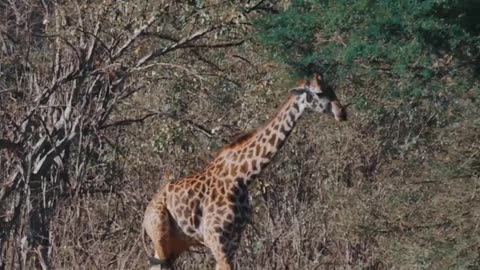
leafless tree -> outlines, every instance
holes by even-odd
[[[161,65],[166,69],[174,68],[173,55],[180,50],[209,49],[239,45],[243,42],[241,35],[232,34],[231,30],[237,26],[220,19],[194,23],[186,23],[181,20],[195,20],[195,8],[189,9],[188,4],[160,1],[70,1],[0,0],[0,180],[0,269],[12,269],[51,268],[50,252],[51,231],[50,226],[51,216],[60,201],[86,191],[89,187],[87,183],[92,175],[92,167],[110,141],[105,131],[111,128],[142,121],[153,116],[163,116],[161,112],[151,112],[137,118],[114,120],[113,116],[119,105],[144,87],[138,78],[151,67]]]

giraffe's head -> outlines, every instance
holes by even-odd
[[[291,93],[298,96],[305,95],[305,99],[304,100],[306,107],[315,111],[333,115],[337,121],[346,121],[347,117],[346,108],[339,102],[333,89],[325,84],[320,74],[314,73],[312,80],[307,80],[300,82],[298,86],[290,90]]]

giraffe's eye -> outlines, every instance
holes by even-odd
[[[320,92],[315,94],[317,94],[317,97],[322,98],[326,97],[328,95],[324,94],[326,93]]]
[[[330,102],[326,104],[324,108],[324,112],[330,112],[331,110],[331,103]]]

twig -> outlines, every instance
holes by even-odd
[[[239,55],[232,55],[232,57],[241,59],[242,60],[249,64],[249,65],[254,66],[256,66],[252,64],[252,62],[245,58]]]
[[[151,52],[138,61],[134,68],[135,69],[145,64],[155,58],[163,55],[167,53],[168,52],[181,48],[187,44],[198,39],[202,37],[208,33],[213,31],[219,28],[219,26],[212,26],[201,30],[200,30],[189,36],[184,38],[179,41],[164,48],[155,50],[156,51]]]
[[[165,117],[165,116],[169,117],[173,117],[174,116],[168,113],[162,113],[156,112],[154,113],[150,113],[140,118],[130,119],[126,119],[107,124],[103,125],[99,127],[100,130],[112,127],[116,127],[129,125],[135,123],[142,123],[147,119],[153,116],[160,116]]]
[[[169,63],[158,62],[154,63],[137,68],[132,71],[143,71],[143,70],[151,68],[155,66],[162,66],[175,68],[183,70],[187,73],[194,76],[195,77],[199,80],[202,88],[203,90],[203,82],[205,79],[197,73],[191,69],[188,68],[184,66]]]
[[[181,47],[183,48],[189,48],[193,47],[198,48],[224,48],[237,46],[241,45],[245,42],[248,41],[244,39],[242,40],[241,40],[225,43],[208,44],[208,43],[201,44],[197,44],[185,45]],[[173,42],[179,42],[181,39],[176,38],[169,34],[163,33],[148,32],[144,32],[141,36],[151,36],[166,40]]]
[[[22,148],[22,147],[19,143],[15,143],[5,139],[0,139],[0,150],[3,149],[8,149],[21,150]]]
[[[12,173],[10,178],[8,182],[4,184],[0,190],[0,202],[2,202],[5,198],[9,196],[14,187],[17,186],[17,185],[21,178],[20,176],[21,172],[19,169],[16,169],[16,171]]]
[[[133,35],[128,39],[112,57],[113,61],[114,60],[123,54],[123,53],[137,38],[140,34],[141,34],[150,26],[155,22],[158,14],[154,13],[147,21],[147,23],[141,26],[137,29],[135,30]]]
[[[213,134],[206,128],[200,125],[195,123],[190,120],[185,120],[184,122],[189,126],[194,129],[202,133],[209,138],[212,138],[213,136]]]

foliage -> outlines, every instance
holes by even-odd
[[[310,72],[312,68],[326,70],[331,79],[343,80],[354,77],[364,81],[371,80],[383,80],[382,90],[392,97],[410,97],[431,96],[453,83],[452,91],[459,93],[471,90],[480,71],[480,1],[444,0],[416,0],[408,1],[386,0],[341,0],[337,1],[323,0],[306,1],[296,0],[286,10],[278,14],[270,14],[258,19],[255,23],[258,41],[268,46],[273,58],[293,66],[298,72]]]
[[[253,213],[235,260],[238,269],[479,269],[480,217],[480,110],[474,95],[478,37],[477,4],[472,1],[319,1],[257,0],[239,1],[64,1],[0,0],[0,185],[0,269],[146,269],[153,248],[148,238],[146,253],[139,237],[145,206],[163,184],[201,170],[236,133],[261,126],[287,97],[291,64],[300,74],[316,67],[326,69],[327,81],[335,83],[339,100],[357,105],[348,108],[349,122],[337,123],[327,116],[306,112],[279,154],[249,188]],[[177,259],[176,269],[214,269],[214,259],[206,249],[196,248]],[[51,159],[49,166],[40,175],[31,170]],[[261,56],[266,47],[279,62]],[[65,138],[71,142],[63,148],[54,145]],[[152,52],[167,52],[142,62]],[[201,29],[212,30],[189,41]],[[91,45],[96,44],[89,61],[85,61]],[[256,35],[264,45],[245,37]],[[70,118],[64,113],[71,102]],[[149,18],[156,13],[153,23],[147,26]],[[64,118],[66,125],[53,125]],[[57,84],[51,96],[46,91]],[[256,17],[255,28],[249,27]],[[73,128],[76,118],[79,129]]]
[[[336,182],[323,177],[322,189],[329,194],[328,205],[337,199],[355,202],[329,208],[334,217],[344,215],[334,222],[339,234],[345,233],[370,248],[362,251],[367,260],[352,262],[357,266],[363,262],[366,269],[475,269],[479,267],[478,245],[478,231],[475,227],[478,211],[472,210],[479,200],[468,195],[472,188],[479,185],[478,159],[480,151],[478,140],[479,115],[478,106],[480,61],[480,1],[416,0],[408,1],[386,0],[322,0],[302,1],[294,0],[282,12],[263,16],[254,22],[256,40],[265,46],[270,57],[280,63],[287,64],[300,76],[319,68],[355,105],[349,126],[357,126],[355,131],[342,129],[341,139],[344,149],[326,156],[336,156],[341,160],[338,178],[347,187],[354,186],[352,193],[342,189],[332,189]],[[322,145],[317,146],[326,155],[328,146]],[[326,244],[326,250],[333,250]]]

